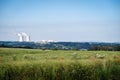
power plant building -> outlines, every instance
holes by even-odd
[[[18,34],[18,38],[19,42],[24,42],[22,41],[29,42],[30,40],[30,36],[25,33],[22,32],[21,35],[19,32]]]

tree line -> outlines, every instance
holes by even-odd
[[[120,51],[120,43],[105,43],[91,42],[93,43],[89,42],[57,42],[43,43],[37,42],[39,43],[33,42],[18,42],[4,41],[0,41],[0,47],[4,47],[15,48],[23,48],[34,49],[38,49],[47,50],[45,49],[54,50],[87,50],[102,51],[100,50],[107,51]]]

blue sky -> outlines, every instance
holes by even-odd
[[[0,0],[0,41],[17,41],[18,39],[17,35],[15,34],[18,33],[25,32],[31,36],[31,40],[34,41],[47,40],[66,41],[77,41],[82,42],[80,41],[86,42],[84,41],[107,42],[120,42],[120,1],[118,0]]]

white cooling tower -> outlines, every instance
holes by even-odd
[[[30,36],[26,36],[26,41],[29,42],[30,40]]]
[[[22,42],[23,40],[23,35],[18,33],[18,38],[19,42]]]
[[[25,37],[25,41],[28,42],[30,41],[30,36],[23,32],[22,31],[22,35]]]

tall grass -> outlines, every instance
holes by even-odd
[[[119,59],[120,53],[118,52],[105,52],[101,51],[97,52],[91,51],[53,51],[34,50],[14,49],[2,49],[1,47],[0,52],[0,80],[119,80],[120,78],[120,57]],[[103,57],[104,54],[104,59]],[[97,54],[97,58],[96,56]],[[102,59],[101,57],[102,55]]]
[[[82,61],[68,61],[64,62],[60,61],[45,61],[41,62],[37,61],[38,62],[34,61],[36,62],[15,62],[11,64],[12,63],[1,64],[0,67],[0,80],[119,80],[120,78],[119,76],[120,72],[120,64],[116,63],[116,61],[107,61],[104,63],[101,61],[97,63],[97,61],[90,64],[84,64],[80,62]],[[89,62],[91,61],[87,61],[85,62]]]

